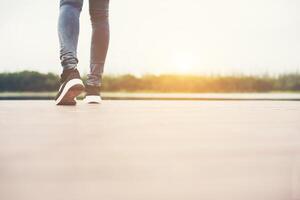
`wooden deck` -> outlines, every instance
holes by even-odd
[[[290,101],[143,101],[105,101],[100,105],[87,105],[80,103],[75,107],[59,107],[54,105],[52,101],[0,101],[0,200],[171,200],[300,200],[300,102]]]

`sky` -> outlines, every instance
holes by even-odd
[[[110,9],[110,17],[111,35],[109,51],[105,68],[105,73],[112,74],[119,74],[130,73],[135,75],[172,73],[187,74],[274,74],[294,72],[300,71],[300,0],[184,0],[111,0]],[[39,70],[37,71],[60,73],[59,48],[57,33],[58,8],[59,0],[20,0],[16,1],[6,0],[0,0],[0,71]],[[90,38],[91,28],[88,13],[88,1],[85,0],[81,18],[81,27],[78,50],[79,68],[82,73],[88,73]]]

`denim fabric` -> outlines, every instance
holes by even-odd
[[[90,54],[90,72],[88,75],[87,84],[97,86],[101,84],[101,78],[103,73],[104,67],[109,41],[109,24],[108,20],[109,10],[109,0],[89,0],[89,10],[92,27],[92,36]],[[60,57],[62,68],[67,69],[76,68],[78,63],[77,50],[79,31],[80,24],[79,23],[80,14],[82,9],[83,4],[83,0],[60,0],[60,10],[58,26],[58,32],[60,44]]]

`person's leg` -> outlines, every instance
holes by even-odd
[[[58,26],[58,33],[60,45],[60,56],[61,64],[64,69],[69,69],[76,68],[78,63],[77,54],[77,48],[79,32],[79,19],[83,4],[83,0],[60,0],[60,8]]]
[[[78,61],[77,56],[77,49],[79,30],[79,18],[83,3],[83,0],[60,0],[60,9],[58,27],[58,32],[60,44],[60,56],[61,64],[63,68],[63,72],[61,75],[61,84],[57,95],[55,99],[57,105],[75,105],[76,103],[75,98],[84,90],[84,86],[80,77],[78,70],[76,69]]]
[[[109,0],[89,0],[89,8],[92,27],[92,38],[91,42],[90,61],[90,73],[88,74],[87,85],[94,86],[101,86],[101,80],[104,68],[105,61],[107,53],[109,41],[109,19],[108,21],[109,13]]]

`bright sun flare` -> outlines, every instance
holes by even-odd
[[[194,68],[195,70],[197,60],[196,56],[192,55],[193,54],[183,53],[175,53],[177,54],[173,54],[172,59],[173,66],[176,73],[193,73]]]

